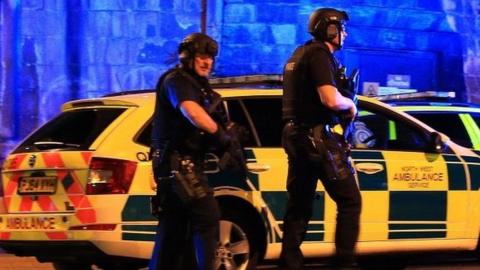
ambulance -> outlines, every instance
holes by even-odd
[[[18,256],[35,256],[39,262],[53,262],[55,269],[91,269],[92,265],[105,269],[139,269],[147,266],[153,247],[157,221],[150,213],[149,201],[155,190],[149,153],[151,123],[155,97],[154,91],[121,92],[100,98],[71,101],[64,104],[61,113],[26,137],[8,156],[2,166],[0,197],[0,248]],[[478,247],[480,227],[480,157],[470,149],[457,144],[444,135],[404,112],[374,98],[359,96],[359,114],[354,124],[352,157],[363,201],[360,236],[356,251],[362,256],[427,252],[460,251],[474,252]],[[219,240],[216,258],[219,269],[250,269],[263,260],[277,260],[280,253],[286,200],[287,159],[280,142],[281,128],[281,88],[271,76],[214,80],[216,91],[224,98],[223,105],[230,118],[248,130],[244,146],[249,171],[246,179],[230,172],[208,171],[208,177],[221,209]],[[307,258],[325,258],[333,254],[336,208],[319,181],[312,218],[301,249]],[[215,158],[207,158],[207,162],[215,164]]]

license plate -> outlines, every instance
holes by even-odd
[[[39,216],[35,215],[29,216],[14,216],[16,215],[9,216],[3,215],[5,216],[0,216],[0,230],[9,231],[23,231],[21,230],[30,231],[47,231],[66,230],[68,227],[68,217],[64,216]]]
[[[33,195],[50,194],[54,194],[56,190],[57,182],[57,178],[53,176],[52,177],[44,176],[37,177],[20,177],[19,181],[17,193],[20,195]]]

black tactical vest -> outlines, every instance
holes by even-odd
[[[215,106],[213,102],[221,99],[219,95],[211,89],[207,79],[201,78],[197,78],[178,67],[166,71],[158,81],[156,89],[156,102],[152,125],[152,133],[151,135],[152,141],[151,145],[153,149],[157,149],[164,148],[167,143],[171,149],[184,150],[196,144],[197,137],[200,138],[200,130],[194,126],[184,117],[180,111],[172,107],[164,91],[163,86],[166,77],[170,75],[176,76],[176,80],[182,80],[183,85],[180,87],[187,87],[192,91],[198,93],[198,97],[197,101],[210,115],[217,123],[226,118],[219,110],[211,110],[210,108],[221,108],[221,106]]]
[[[310,72],[307,59],[316,50],[320,49],[326,51],[331,58],[330,60],[337,74],[338,66],[336,60],[325,45],[317,41],[310,41],[305,44],[297,48],[284,67],[283,80],[283,100],[282,117],[284,121],[293,120],[301,124],[305,124],[311,126],[318,124],[326,124],[333,125],[338,123],[338,119],[335,111],[329,109],[321,103],[320,98],[316,90],[317,86],[313,83],[308,74]]]

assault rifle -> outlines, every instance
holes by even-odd
[[[339,83],[338,88],[339,92],[345,97],[350,98],[354,103],[357,107],[358,99],[357,95],[358,93],[359,69],[354,69],[348,78],[346,75],[346,67],[342,67],[339,71]],[[354,118],[347,117],[342,115],[341,120],[341,125],[343,129],[343,137],[349,142],[354,128],[353,122]]]
[[[225,171],[225,170],[232,171],[238,174],[243,178],[246,177],[247,172],[246,161],[243,151],[242,142],[247,135],[247,130],[234,122],[229,121],[222,116],[221,107],[223,99],[216,93],[212,98],[211,103],[202,105],[205,110],[225,133],[223,136],[227,136],[229,141],[228,145],[218,145],[218,138],[215,138],[211,135],[201,130],[192,133],[191,136],[184,141],[185,145],[192,151],[203,152],[205,151],[214,153],[219,156],[218,165],[219,169]]]

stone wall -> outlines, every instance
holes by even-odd
[[[380,1],[360,1],[322,1],[322,4],[347,11],[351,19],[347,26],[348,36],[344,50],[338,55],[349,68],[360,68],[362,81],[374,81],[386,86],[387,74],[410,75],[412,87],[423,91],[427,90],[456,91],[460,98],[464,98],[464,88],[462,49],[462,35],[450,24],[442,1],[402,1],[398,0]],[[223,74],[270,73],[279,73],[284,62],[295,47],[310,38],[306,31],[308,17],[312,10],[318,7],[318,1],[267,1],[246,0],[242,1],[224,1],[224,16],[222,36],[222,48],[219,67]]]
[[[475,103],[480,103],[480,19],[480,0],[458,1],[448,0],[450,1],[444,1],[444,8],[450,23],[456,32],[461,33],[462,41],[463,69],[466,87],[466,95],[468,100]]]

